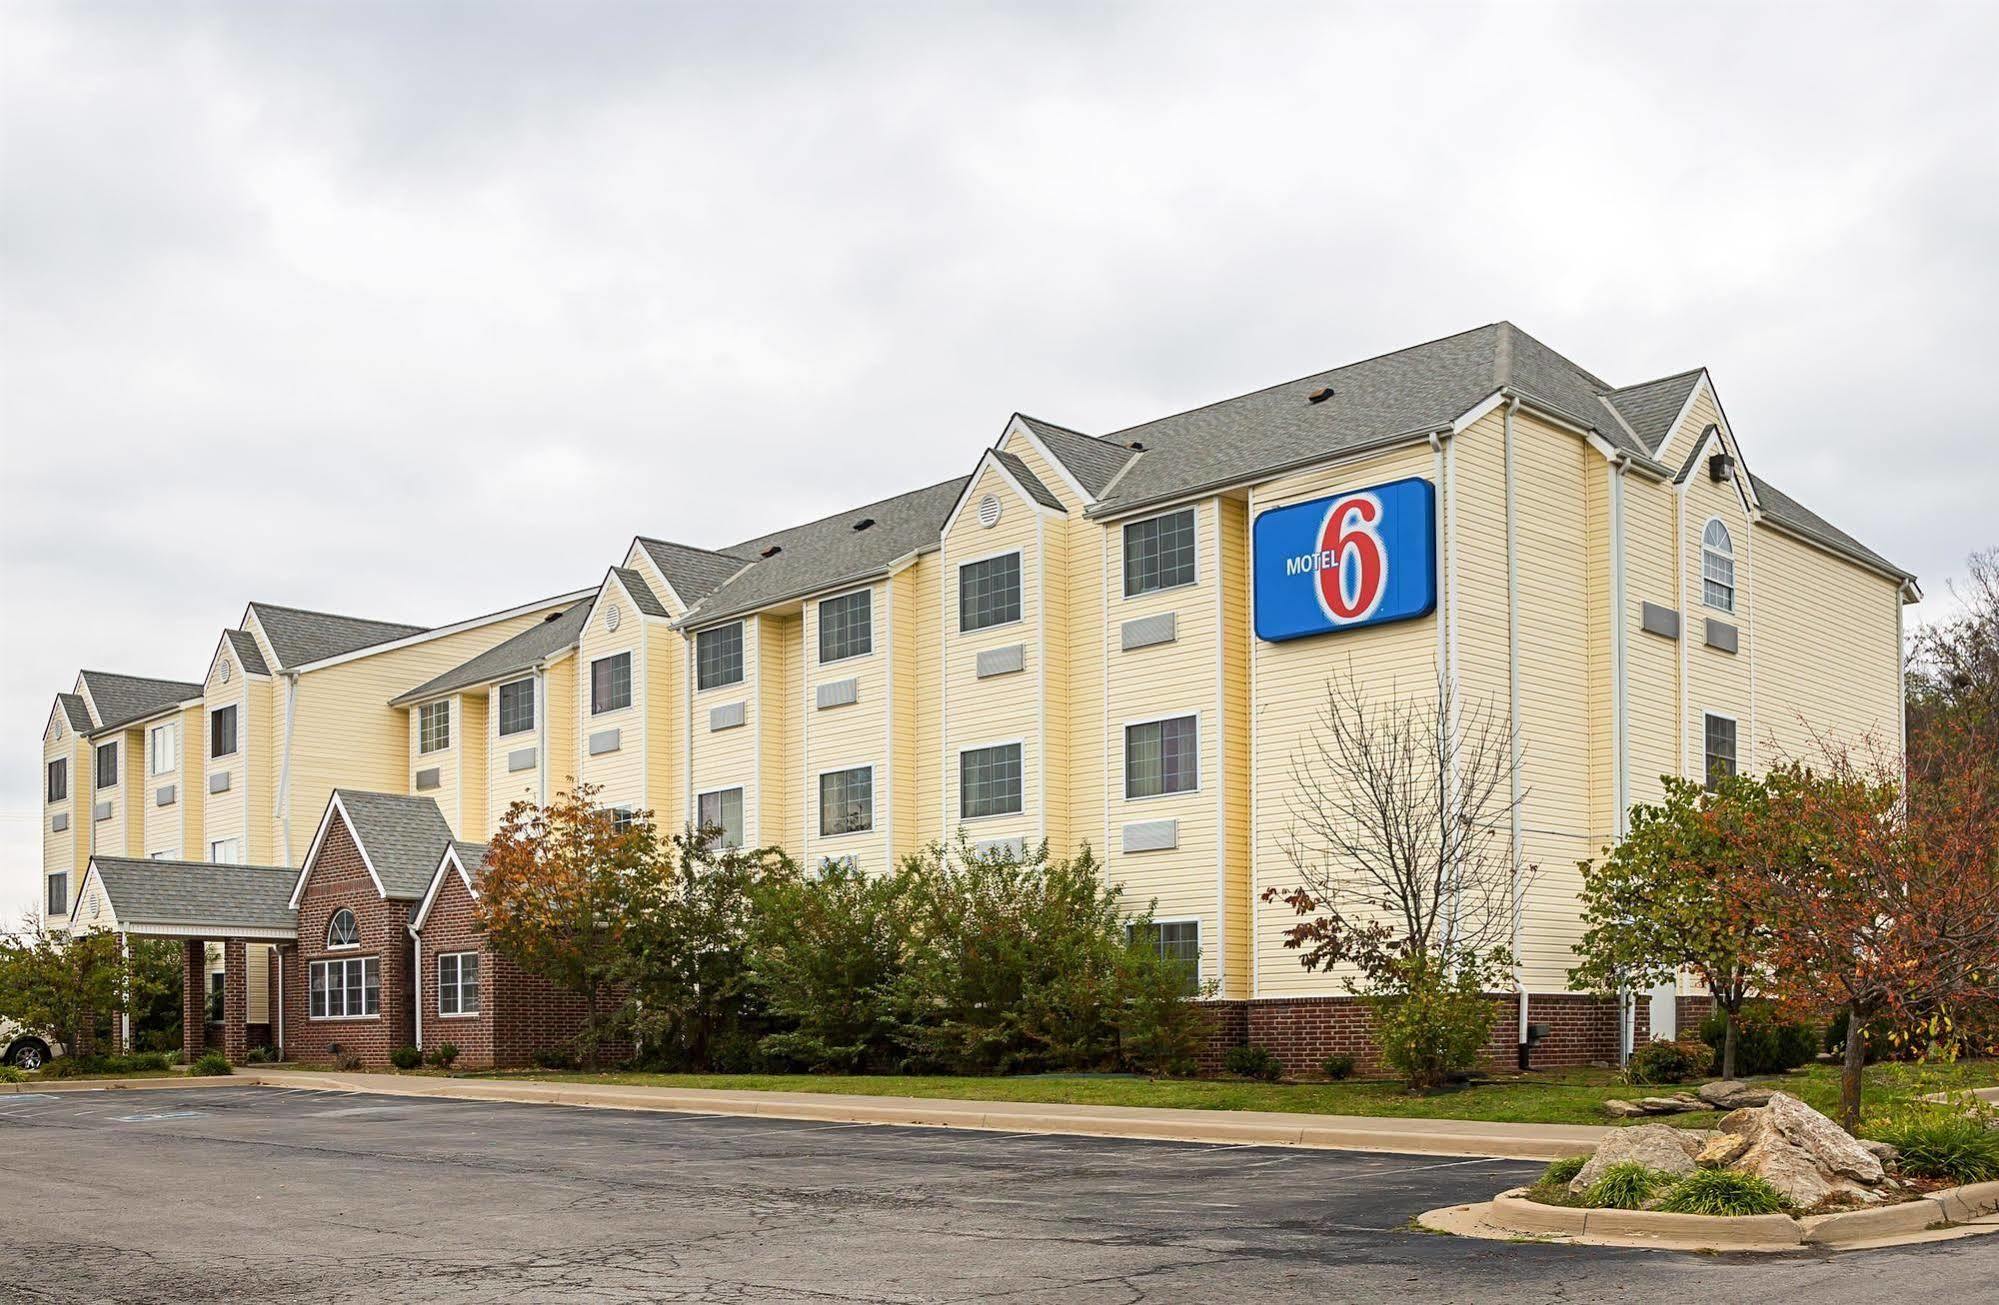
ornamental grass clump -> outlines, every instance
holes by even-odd
[[[1897,1166],[1905,1175],[1949,1181],[1960,1184],[1999,1181],[1999,1130],[1985,1116],[1928,1112],[1900,1120],[1878,1131],[1879,1138],[1898,1149]]]
[[[1677,1182],[1666,1193],[1656,1208],[1671,1213],[1723,1216],[1743,1216],[1782,1213],[1788,1208],[1785,1198],[1768,1182],[1756,1175],[1726,1169],[1701,1169]]]
[[[1583,1194],[1583,1204],[1588,1207],[1633,1210],[1643,1207],[1656,1191],[1672,1181],[1671,1176],[1635,1161],[1627,1161],[1607,1167],[1601,1175]]]
[[[1553,1188],[1566,1188],[1588,1162],[1589,1157],[1579,1155],[1561,1158],[1550,1163],[1545,1169],[1535,1186]]]

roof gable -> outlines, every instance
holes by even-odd
[[[626,593],[636,608],[645,615],[660,618],[670,618],[668,609],[636,569],[620,566],[615,566],[609,569],[609,575]]]
[[[80,905],[85,891],[94,883],[102,892],[113,918],[102,925],[134,932],[221,930],[290,937],[296,930],[296,910],[288,900],[295,876],[289,868],[93,856],[77,898]]]
[[[299,873],[289,903],[295,910],[336,818],[346,827],[377,890],[384,899],[417,900],[425,894],[442,849],[454,840],[437,802],[430,798],[335,788]]]
[[[443,852],[431,881],[413,918],[411,929],[421,931],[450,874],[456,873],[469,896],[478,897],[477,877],[485,861],[488,844],[454,841]]]
[[[254,620],[277,657],[280,669],[288,669],[425,632],[426,627],[364,619],[264,603],[252,602],[246,612],[244,625]]]
[[[399,707],[522,674],[576,646],[594,603],[586,599],[564,610],[482,652],[458,666],[392,699],[389,705]]]
[[[643,553],[657,570],[684,609],[697,604],[749,564],[749,559],[672,542],[640,536],[634,540],[635,550]]]
[[[1610,391],[1601,397],[1613,408],[1652,454],[1660,453],[1686,414],[1705,375],[1704,369],[1695,369],[1637,385]]]
[[[1091,501],[1100,498],[1126,466],[1140,454],[1127,446],[1093,437],[1022,414],[1016,414],[1014,424],[1039,445],[1049,459],[1074,479],[1084,496]]]
[[[90,719],[88,706],[81,695],[73,693],[57,693],[45,725],[44,738],[61,737],[63,727],[71,734],[87,735],[93,727]]]
[[[143,719],[182,702],[202,697],[203,687],[199,684],[85,670],[79,675],[99,720],[94,732],[103,732]]]

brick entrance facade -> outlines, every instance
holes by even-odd
[[[298,905],[298,944],[284,959],[283,997],[288,1059],[329,1064],[346,1055],[358,1056],[366,1067],[387,1066],[391,1051],[414,1042],[412,943],[408,927],[415,902],[384,897],[371,876],[347,822],[335,814],[310,866]],[[310,1010],[313,961],[376,959],[379,984],[378,1010],[372,1015],[315,1018]],[[359,941],[351,947],[328,947],[328,926],[342,908],[353,913]]]

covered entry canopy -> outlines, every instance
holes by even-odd
[[[223,957],[219,1046],[232,1062],[242,1061],[250,1036],[249,950],[255,945],[261,966],[265,945],[281,948],[296,940],[296,913],[289,902],[299,873],[289,868],[101,857],[90,859],[71,917],[71,928],[83,932],[111,932],[123,936],[182,940],[185,951],[182,973],[183,1050],[191,1061],[210,1045],[210,1023],[201,1016],[208,1010],[208,943],[220,943]],[[280,961],[258,983],[258,1002],[264,1006],[270,1042],[280,1050],[283,1043],[283,975]],[[130,1018],[122,1020],[122,1042],[130,1046]]]

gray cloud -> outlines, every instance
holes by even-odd
[[[442,621],[591,582],[638,530],[716,544],[964,470],[1014,409],[1101,431],[1505,316],[1620,382],[1708,364],[1755,469],[1942,588],[1968,549],[1993,543],[1994,453],[1983,412],[1999,277],[1999,110],[1984,67],[1999,21],[1986,7],[1604,6],[1112,6],[241,3],[9,6],[0,47],[0,329],[0,611],[6,612],[0,908],[28,899],[40,851],[34,734],[79,665],[190,677],[250,597],[397,619]]]

